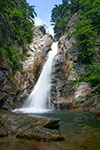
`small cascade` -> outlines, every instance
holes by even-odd
[[[43,68],[39,78],[34,88],[29,96],[26,100],[22,108],[18,109],[15,109],[14,112],[31,113],[41,113],[46,112],[51,110],[50,94],[51,88],[51,79],[52,67],[54,58],[57,53],[58,49],[58,42],[54,42],[52,45],[52,50],[49,52],[47,61],[46,62]]]

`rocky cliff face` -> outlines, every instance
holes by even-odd
[[[95,111],[95,112],[100,110],[100,97],[97,93],[96,95],[96,89],[92,87],[91,87],[89,83],[83,82],[78,83],[78,79],[79,79],[81,74],[85,73],[87,70],[85,64],[78,60],[78,56],[77,54],[79,50],[75,45],[77,43],[77,39],[73,36],[69,36],[67,33],[60,38],[58,43],[59,51],[55,59],[55,63],[53,68],[52,83],[51,97],[53,105],[56,107],[60,107],[61,109],[65,108],[70,109],[74,109],[79,108],[91,111]],[[74,30],[73,26],[73,24],[74,26],[78,19],[78,16],[76,12],[71,18],[68,23],[67,25],[68,29],[68,33],[72,33],[73,29]],[[97,50],[97,54],[98,52],[98,48],[96,48]]]
[[[28,51],[25,56],[24,61],[21,62],[22,66],[22,70],[23,74],[21,74],[18,70],[14,76],[12,76],[12,69],[9,63],[4,58],[0,57],[0,96],[0,106],[1,108],[10,109],[14,108],[20,105],[21,103],[21,106],[23,102],[27,96],[30,92],[30,88],[31,90],[33,86],[39,75],[39,73],[45,60],[46,56],[48,52],[51,48],[52,41],[48,34],[46,34],[46,32],[43,26],[38,26],[34,28],[33,29],[33,38],[32,43],[28,46]]]

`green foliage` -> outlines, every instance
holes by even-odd
[[[7,59],[10,63],[14,74],[15,70],[17,70],[21,71],[21,67],[20,62],[22,55],[20,55],[20,51],[17,49],[16,51],[15,49],[12,45],[8,44],[9,45],[5,45],[4,48],[1,48],[0,51],[3,57],[5,57],[5,59]]]
[[[67,0],[62,0],[62,4],[58,5],[55,5],[55,6],[52,11],[51,20],[52,23],[53,21],[54,28],[55,38],[59,38],[63,33],[66,33],[64,32],[68,30],[67,29],[66,27],[69,19],[72,15],[74,13],[78,11],[79,9],[79,4],[80,6],[79,1],[80,0],[71,0],[71,4],[69,4]]]
[[[90,64],[88,65],[87,66],[88,70],[87,73],[80,78],[81,81],[90,82],[92,86],[100,85],[100,64],[99,60],[95,59],[95,51],[94,47],[96,43],[96,39],[99,37],[100,31],[100,1],[98,0],[93,1],[91,0],[83,1],[85,0],[80,0],[80,11],[79,9],[80,18],[75,27],[76,29],[76,31],[74,33],[76,36],[78,40],[78,45],[80,50],[78,54],[80,60],[86,64]]]
[[[80,0],[71,0],[71,12],[74,13],[78,11],[80,7]]]
[[[63,18],[59,20],[61,21],[58,20],[58,24],[57,22],[54,28],[55,34],[56,32],[55,37],[57,38],[61,36],[67,29],[66,26],[69,19],[69,17],[65,17],[63,20]]]
[[[68,21],[70,17],[70,4],[68,4],[67,0],[65,1],[63,0],[63,4],[58,5],[58,7],[56,4],[52,11],[51,20],[51,21],[53,24],[54,26],[55,24],[54,29],[55,37],[58,38],[66,31],[66,26]]]
[[[55,37],[58,38],[63,34],[64,34],[66,30],[67,33],[67,23],[69,19],[73,14],[73,13],[78,12],[78,13],[80,17],[76,25],[75,26],[76,31],[74,33],[76,36],[78,40],[78,45],[80,50],[78,54],[79,54],[79,59],[81,59],[85,64],[90,63],[95,53],[93,47],[95,44],[95,39],[97,39],[98,35],[100,32],[100,1],[98,0],[93,1],[91,0],[83,1],[85,0],[71,0],[71,4],[68,3],[67,0],[63,0],[62,2],[63,3],[57,6],[57,4],[52,11],[51,20],[54,24],[54,27]],[[68,32],[68,34],[68,39],[70,36]]]
[[[78,40],[78,44],[80,49],[79,54],[79,59],[80,59],[85,63],[91,63],[93,59],[94,53],[95,55],[95,50],[93,48],[94,44],[95,46],[95,41],[97,38],[100,32],[100,1],[98,0],[93,1],[89,0],[85,1],[84,0],[80,0],[79,5],[80,3],[80,7],[79,11],[80,17],[79,22],[78,20],[76,27],[75,25],[76,30],[75,34]]]
[[[90,19],[80,19],[77,23],[76,27],[75,25],[76,31],[75,29],[74,33],[76,36],[78,41],[77,45],[78,45],[80,50],[78,54],[79,58],[80,59],[85,63],[90,63],[94,55],[95,51],[93,48],[94,43],[95,45],[95,40],[97,37],[97,32],[95,28],[92,24],[92,20]]]
[[[34,6],[29,6],[29,4],[25,1],[27,0],[0,0],[0,53],[1,53],[3,57],[5,57],[11,62],[13,70],[18,70],[20,65],[20,61],[22,57],[23,53],[21,55],[18,49],[17,51],[15,47],[14,49],[14,44],[16,44],[18,48],[19,47],[24,47],[24,45],[30,43],[32,38],[32,29],[34,25],[34,15],[36,15],[34,10]]]
[[[72,33],[68,32],[67,33],[67,37],[69,40],[72,36]]]
[[[94,60],[90,66],[89,65],[89,70],[85,75],[81,76],[80,81],[90,82],[92,86],[94,86],[99,85],[100,88],[100,63],[100,62],[95,61]]]
[[[63,34],[66,32],[68,40],[69,39],[70,39],[72,35],[76,36],[78,42],[77,42],[75,46],[77,46],[79,50],[78,53],[78,57],[80,62],[87,64],[87,66],[88,70],[86,74],[82,76],[80,80],[83,81],[90,82],[92,86],[100,85],[100,58],[97,56],[96,60],[98,61],[93,61],[95,60],[95,56],[97,55],[94,46],[95,48],[96,42],[96,38],[97,40],[100,36],[100,0],[70,0],[71,4],[69,4],[67,0],[62,0],[62,4],[58,5],[58,6],[56,5],[52,11],[51,20],[53,22],[54,26],[55,37],[58,38]],[[69,33],[67,29],[67,24],[72,15],[77,12],[77,13],[79,16],[79,18],[75,26],[74,27],[75,29],[73,33]]]

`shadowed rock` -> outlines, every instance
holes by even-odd
[[[62,140],[64,139],[62,135],[61,136],[59,129],[58,131],[59,125],[59,119],[52,119],[36,117],[21,114],[17,114],[11,113],[9,114],[4,114],[0,115],[0,136],[10,136],[20,138],[31,139],[41,141],[41,140],[48,141],[53,141]]]

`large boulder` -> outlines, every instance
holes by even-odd
[[[36,117],[20,114],[10,113],[6,113],[8,114],[0,114],[0,137],[9,136],[13,138],[17,137],[18,138],[22,138],[32,140],[32,139],[35,140],[42,141],[40,140],[49,141],[53,141],[62,140],[64,139],[62,135],[60,134],[59,127],[59,119],[52,119]]]

